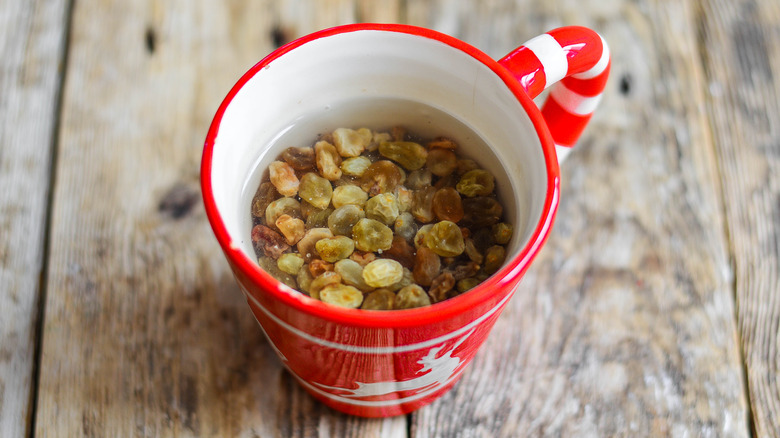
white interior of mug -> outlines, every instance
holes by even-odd
[[[362,30],[331,35],[310,41],[286,53],[258,71],[236,94],[223,114],[213,149],[211,183],[215,202],[234,246],[238,246],[251,259],[256,259],[250,237],[251,225],[250,204],[264,170],[288,146],[311,146],[317,135],[341,127],[390,127],[400,124],[423,136],[449,136],[459,143],[461,154],[471,158],[495,175],[498,194],[505,211],[505,219],[514,224],[515,232],[507,248],[508,259],[516,256],[531,237],[542,216],[548,185],[545,162],[539,138],[530,119],[511,91],[491,69],[470,55],[435,39],[403,33],[377,30]]]

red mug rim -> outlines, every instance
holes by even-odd
[[[556,214],[560,191],[560,171],[553,141],[540,111],[512,74],[495,60],[476,48],[454,37],[432,30],[411,25],[362,23],[345,25],[326,29],[301,37],[279,48],[268,55],[246,72],[231,89],[220,105],[209,128],[204,146],[201,167],[201,186],[206,213],[214,233],[222,249],[231,263],[276,300],[305,313],[342,324],[370,328],[400,328],[424,325],[443,320],[462,313],[481,303],[497,290],[517,284],[540,250],[549,235]],[[386,31],[415,35],[436,40],[464,52],[491,69],[504,83],[518,100],[532,123],[542,146],[547,175],[547,189],[542,213],[530,238],[517,255],[489,278],[474,288],[456,297],[429,306],[411,309],[387,311],[370,311],[337,307],[312,299],[301,299],[282,289],[279,282],[265,272],[238,248],[231,245],[232,240],[217,208],[211,184],[212,153],[223,115],[235,96],[252,77],[269,63],[300,46],[321,38],[356,31]]]

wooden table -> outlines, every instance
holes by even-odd
[[[775,0],[515,0],[458,1],[282,0],[234,1],[0,0],[0,397],[0,436],[297,436],[301,437],[556,436],[780,436],[780,348],[780,4]],[[562,200],[552,236],[462,380],[444,398],[406,417],[370,421],[341,415],[315,402],[284,371],[253,320],[209,229],[198,186],[201,147],[213,112],[237,78],[264,55],[286,41],[321,28],[357,21],[401,22],[430,27],[454,35],[498,58],[536,34],[562,25],[579,24],[599,30],[612,45],[613,74],[601,106],[577,149],[563,166]]]

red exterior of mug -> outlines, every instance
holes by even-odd
[[[228,94],[215,116],[206,140],[202,164],[202,187],[207,215],[236,279],[246,296],[251,310],[285,366],[307,391],[327,405],[353,415],[379,417],[405,414],[433,401],[454,385],[485,339],[549,234],[559,201],[559,169],[554,145],[541,113],[511,72],[484,53],[457,39],[426,29],[402,25],[358,24],[325,30],[304,37],[274,51],[246,73]],[[382,312],[339,308],[312,299],[285,286],[260,269],[256,261],[237,248],[228,232],[214,199],[212,175],[212,156],[222,119],[233,98],[251,78],[275,60],[307,43],[341,33],[358,32],[365,30],[402,33],[435,40],[465,53],[486,66],[504,83],[522,106],[535,129],[544,153],[546,178],[543,213],[535,224],[526,245],[496,273],[477,287],[457,297],[423,308]]]

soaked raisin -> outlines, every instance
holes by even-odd
[[[354,250],[355,246],[353,240],[345,236],[335,236],[321,239],[316,242],[315,248],[322,259],[332,263],[347,258]]]
[[[426,169],[420,169],[414,171],[409,174],[405,183],[406,187],[413,190],[418,190],[431,185],[432,181],[432,174],[430,170]]]
[[[460,180],[456,186],[457,191],[467,197],[472,198],[478,196],[487,196],[493,193],[495,187],[494,176],[484,169],[475,169],[469,171],[462,175]]]
[[[413,284],[398,291],[394,300],[393,307],[395,309],[401,310],[427,306],[431,304],[431,302],[429,297],[423,288],[418,285]]]
[[[289,147],[283,152],[281,156],[284,161],[290,165],[293,169],[301,171],[312,170],[314,169],[315,161],[315,154],[313,148],[309,147]]]
[[[279,269],[289,274],[296,275],[298,274],[304,264],[303,258],[300,254],[294,253],[285,253],[280,256],[277,260],[277,265]]]
[[[340,168],[345,175],[351,176],[358,177],[362,176],[364,172],[369,168],[372,163],[372,161],[366,157],[362,156],[349,158],[343,161]]]
[[[415,265],[415,249],[402,237],[397,235],[393,237],[392,244],[390,248],[382,253],[383,256],[397,261],[406,268],[412,269]]]
[[[394,223],[394,232],[396,236],[402,237],[408,241],[412,242],[416,233],[418,228],[413,216],[409,212],[404,212],[399,214]]]
[[[298,285],[298,289],[308,294],[310,289],[311,283],[314,277],[313,277],[308,268],[309,266],[303,265],[297,274],[296,279]]]
[[[362,275],[366,283],[370,286],[377,288],[390,286],[400,281],[403,277],[403,268],[401,264],[394,260],[386,259],[377,259],[364,267]]]
[[[410,270],[404,267],[402,270],[402,275],[401,280],[387,287],[392,291],[396,292],[404,287],[408,286],[414,283],[413,276]]]
[[[270,203],[280,198],[281,196],[271,182],[262,182],[259,187],[253,198],[251,212],[253,217],[264,219],[266,215],[266,209]]]
[[[251,237],[256,254],[262,254],[273,259],[278,259],[281,254],[287,251],[291,247],[285,242],[285,238],[281,235],[267,226],[259,224],[252,228]]]
[[[344,259],[342,260],[336,261],[334,271],[341,275],[342,280],[345,284],[353,286],[364,292],[370,291],[375,288],[368,285],[365,281],[362,275],[363,271],[363,266],[351,259]]]
[[[262,256],[258,258],[258,265],[267,273],[280,282],[294,289],[298,287],[296,280],[289,274],[279,269],[275,260],[269,257]]]
[[[274,161],[269,166],[270,180],[279,193],[287,197],[295,196],[298,192],[299,185],[300,183],[296,175],[294,170],[290,165],[283,161]]]
[[[364,218],[359,220],[352,230],[352,236],[357,248],[362,251],[375,252],[389,249],[392,244],[393,234],[391,229],[382,223],[372,219]]]
[[[341,157],[335,147],[335,146],[325,141],[318,141],[314,146],[316,166],[322,176],[326,179],[330,181],[338,180],[341,176],[342,172],[339,166],[341,163]]]
[[[462,219],[464,214],[460,195],[458,193],[453,187],[446,187],[436,191],[432,201],[432,210],[438,220],[443,221],[459,222]]]
[[[315,246],[317,241],[326,237],[332,237],[333,233],[327,228],[314,228],[307,231],[297,245],[298,252],[303,256],[305,261],[309,262],[317,255]]]
[[[334,271],[334,264],[321,259],[312,259],[308,266],[309,271],[313,277],[317,277],[327,271]]]
[[[332,284],[322,288],[319,293],[321,301],[330,304],[348,308],[359,308],[363,301],[363,294],[359,290],[352,286],[341,284]]]
[[[318,228],[328,228],[328,218],[330,217],[334,210],[333,208],[327,208],[323,210],[317,210],[309,214],[306,220],[305,225],[307,229]]]
[[[366,217],[379,221],[386,225],[389,225],[393,224],[399,213],[398,203],[396,197],[391,193],[383,193],[368,199],[365,205],[365,213]]]
[[[321,177],[313,172],[309,172],[302,177],[299,188],[299,197],[319,209],[323,209],[327,208],[331,201],[333,194],[333,189],[331,183],[326,179]]]
[[[435,188],[429,186],[415,191],[413,195],[413,202],[410,211],[416,220],[423,223],[427,223],[433,221],[435,217],[433,211],[433,198],[436,192]]]
[[[335,235],[347,236],[351,237],[353,232],[353,228],[359,221],[365,217],[365,213],[363,209],[355,205],[345,205],[334,210],[327,221],[328,227],[333,233]]]
[[[462,175],[472,170],[479,169],[479,165],[473,160],[469,159],[461,159],[457,161],[457,174]]]
[[[361,309],[366,310],[392,310],[394,301],[396,297],[396,294],[388,289],[382,288],[383,289],[378,289],[370,293],[365,297],[361,306]]]
[[[434,149],[437,148],[453,150],[457,149],[457,144],[451,139],[444,137],[439,137],[429,142],[425,145],[430,149]]]
[[[390,161],[385,160],[381,160],[372,164],[363,174],[360,180],[360,187],[371,196],[374,196],[383,193],[391,193],[400,182],[402,178],[401,169]]]
[[[478,264],[482,263],[484,259],[483,254],[479,251],[475,245],[474,240],[470,238],[464,238],[465,247],[464,252],[470,260]]]
[[[398,208],[399,212],[405,212],[409,211],[412,205],[413,199],[413,191],[407,188],[403,185],[398,185],[395,189],[393,193],[395,196],[398,204]]]
[[[462,200],[462,204],[464,212],[464,216],[460,223],[469,228],[479,230],[485,228],[489,230],[492,225],[500,221],[503,212],[503,208],[495,198],[489,197],[476,197],[474,198],[467,198]]]
[[[452,174],[457,168],[457,157],[451,150],[439,148],[429,150],[426,162],[426,168],[434,175],[442,177]]]
[[[496,245],[489,248],[488,249],[485,254],[485,260],[483,268],[485,273],[489,274],[493,274],[500,268],[504,261],[505,257],[505,251],[504,246]]]
[[[277,218],[285,214],[295,218],[301,218],[300,202],[292,198],[284,197],[271,202],[266,209],[266,224],[269,226],[275,226]]]
[[[450,291],[455,287],[455,280],[453,276],[450,272],[444,272],[435,278],[434,278],[428,291],[428,294],[433,304],[446,300],[449,296]]]
[[[275,224],[285,238],[288,245],[295,245],[304,236],[305,230],[305,223],[300,219],[291,217],[290,215],[285,214],[276,219]]]
[[[430,286],[433,279],[439,275],[441,268],[441,262],[439,256],[428,248],[422,247],[417,249],[413,270],[413,275],[415,282],[423,286]]]
[[[371,141],[373,136],[371,131],[367,128],[363,128],[356,130],[345,128],[338,128],[332,132],[333,142],[338,152],[341,157],[358,157]]]
[[[372,252],[366,252],[357,250],[350,256],[350,260],[352,260],[364,267],[369,263],[377,259],[376,255]]]
[[[456,288],[459,293],[462,293],[474,288],[481,282],[479,279],[472,277],[468,278],[465,278],[456,282]]]
[[[452,265],[448,267],[448,271],[452,273],[454,280],[457,281],[467,278],[474,277],[478,273],[480,269],[480,265],[472,261],[466,262],[459,262]]]
[[[495,243],[502,245],[506,245],[511,238],[513,232],[513,228],[511,224],[505,222],[501,222],[496,224],[492,228],[492,232]]]
[[[309,290],[309,294],[312,298],[320,300],[320,291],[324,288],[330,285],[335,285],[341,283],[341,279],[340,275],[332,271],[325,271],[320,275],[314,278],[310,284]]]
[[[456,224],[450,221],[442,221],[433,225],[429,233],[425,239],[425,245],[442,257],[454,257],[463,253],[465,249],[465,244],[461,230]]]
[[[426,149],[418,143],[403,141],[395,141],[393,142],[384,142],[379,144],[379,151],[381,155],[398,163],[404,168],[408,170],[416,170],[421,168],[425,165],[428,153]]]

